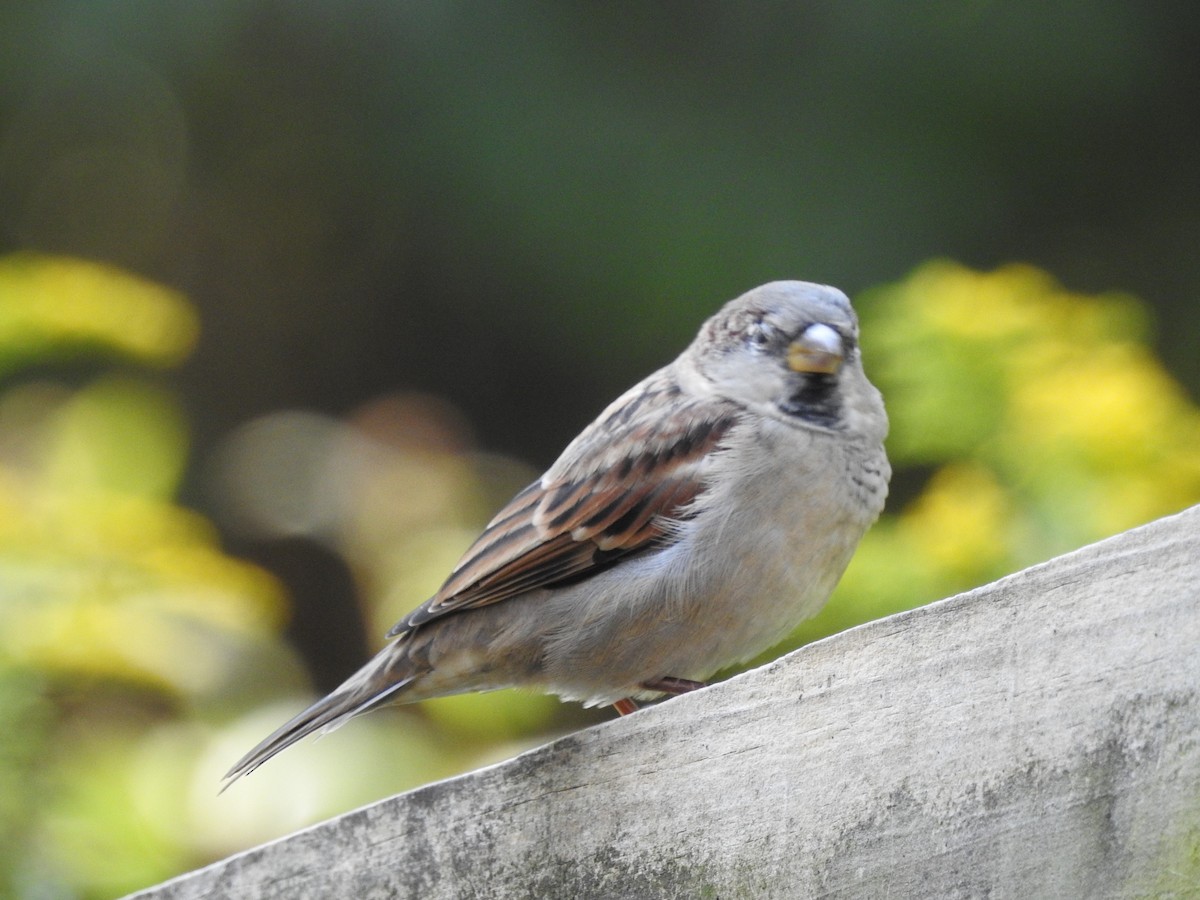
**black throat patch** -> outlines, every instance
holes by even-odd
[[[836,376],[818,373],[798,374],[798,381],[793,392],[779,404],[779,409],[786,414],[826,428],[835,428],[841,420],[842,405]]]

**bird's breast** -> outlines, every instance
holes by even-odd
[[[879,513],[886,490],[886,463],[881,450],[856,459],[836,435],[772,425],[758,431],[735,433],[713,467],[709,483],[688,520],[679,524],[676,542],[665,549],[625,562],[550,599],[555,615],[571,622],[551,640],[549,658],[551,674],[576,683],[559,693],[603,703],[633,693],[640,682],[666,676],[703,680],[721,668],[742,662],[773,646],[825,604],[861,537]]]

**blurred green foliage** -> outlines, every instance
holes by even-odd
[[[148,828],[129,801],[136,759],[148,730],[165,717],[191,718],[207,706],[223,706],[241,671],[257,659],[290,657],[277,636],[287,608],[279,585],[267,572],[223,554],[211,524],[172,501],[186,464],[187,427],[175,397],[147,376],[101,374],[79,387],[44,375],[46,362],[100,357],[112,364],[163,367],[179,362],[196,338],[197,318],[180,294],[108,267],[67,258],[26,255],[0,259],[0,371],[9,379],[0,397],[0,732],[1,832],[6,852],[0,854],[0,891],[45,882],[61,893],[98,896],[168,874],[192,859],[172,837]],[[25,366],[38,366],[36,374],[20,379]]]
[[[225,766],[312,696],[303,669],[281,635],[287,604],[279,584],[263,570],[223,553],[213,526],[174,500],[187,462],[188,428],[177,399],[151,371],[178,362],[197,337],[196,317],[179,294],[107,267],[68,258],[27,255],[0,259],[0,352],[7,380],[0,391],[0,848],[0,894],[103,898],[150,883],[370,800],[501,757],[589,720],[575,707],[513,691],[449,698],[363,718],[330,739],[297,746],[219,797],[215,790]],[[888,448],[897,470],[895,502],[865,540],[829,608],[796,632],[792,646],[977,584],[1200,500],[1200,412],[1154,358],[1145,308],[1127,295],[1084,296],[1067,291],[1044,272],[1018,264],[983,274],[949,262],[934,262],[858,298],[867,368],[887,399],[893,425]],[[431,592],[495,506],[531,474],[522,465],[473,452],[454,411],[431,397],[381,399],[343,422],[290,414],[249,428],[234,445],[247,516],[283,511],[276,530],[308,529],[347,561],[359,584],[373,635]],[[92,359],[97,373],[80,384],[49,377],[47,362]],[[289,460],[304,459],[307,476],[288,470]]]

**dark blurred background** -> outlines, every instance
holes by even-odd
[[[355,576],[309,529],[248,529],[220,490],[231,435],[262,417],[292,409],[388,427],[401,443],[482,448],[502,470],[478,502],[485,509],[548,463],[577,431],[626,386],[675,356],[718,304],[765,280],[799,278],[836,284],[853,295],[943,256],[984,271],[1015,259],[1043,267],[1074,292],[1129,291],[1152,309],[1157,353],[1194,397],[1200,389],[1200,5],[1181,2],[767,2],[607,3],[359,2],[7,0],[0,8],[0,254],[29,250],[108,262],[184,292],[200,318],[200,343],[183,367],[153,376],[180,399],[192,442],[179,497],[216,522],[230,551],[261,563],[284,580],[296,609],[291,631],[319,687],[332,687],[379,637],[362,624]],[[55,366],[56,377],[81,384],[113,362],[83,358]]]
[[[398,385],[437,391],[464,410],[483,445],[543,464],[616,391],[672,355],[718,303],[764,280],[790,276],[835,283],[850,292],[904,275],[917,261],[944,255],[983,269],[1015,258],[1042,265],[1075,290],[1129,289],[1155,306],[1163,356],[1191,387],[1200,385],[1194,305],[1200,280],[1200,12],[1194,4],[1163,2],[680,3],[214,2],[65,2],[5,3],[0,25],[0,238],[7,248],[30,247],[109,260],[184,290],[199,310],[204,331],[198,351],[181,375],[200,457],[234,425],[264,411],[298,405],[337,413]]]

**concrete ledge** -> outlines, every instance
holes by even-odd
[[[1186,896],[1200,884],[1200,506],[964,594],[821,641],[729,682],[573,735],[500,765],[399,795],[132,896],[146,900],[209,898],[492,898],[1101,897]]]

